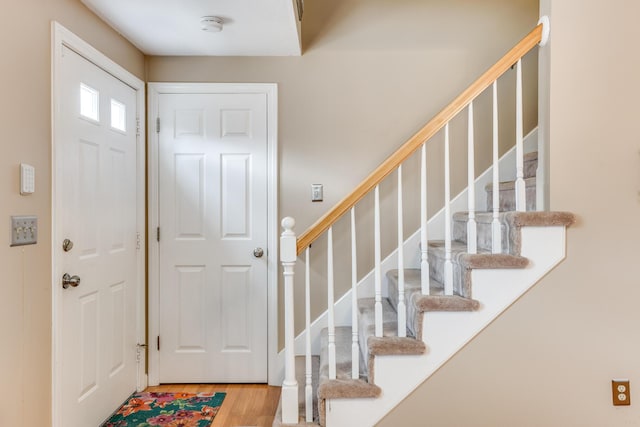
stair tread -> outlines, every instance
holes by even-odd
[[[575,220],[575,216],[569,212],[553,211],[535,211],[525,212],[510,211],[506,212],[500,212],[497,219],[502,223],[521,227],[524,226],[569,226],[573,224]],[[493,212],[489,211],[477,211],[475,214],[475,221],[478,223],[492,223],[493,219]],[[453,221],[467,222],[470,213],[464,211],[453,213]]]
[[[365,326],[367,328],[366,335],[374,335],[375,331],[375,298],[360,298],[358,301],[358,305],[360,324]],[[381,302],[382,306],[383,320],[383,336],[397,336],[397,313],[387,298],[382,298]]]
[[[369,356],[381,355],[422,354],[426,351],[426,345],[420,340],[416,340],[408,329],[406,337],[398,337],[397,314],[387,298],[383,298],[382,302],[383,308],[383,337],[375,337],[375,298],[363,298],[358,300],[358,305],[361,322],[360,324],[367,339],[366,345]]]
[[[500,248],[501,252],[520,256],[521,244],[521,227],[530,226],[542,227],[555,226],[571,226],[576,219],[572,213],[562,212],[532,211],[526,212],[507,211],[498,213],[498,222],[500,227],[501,241]],[[475,212],[475,219],[477,227],[476,240],[477,246],[480,251],[491,251],[493,246],[493,212]],[[455,240],[463,243],[467,242],[467,224],[469,217],[469,212],[458,212],[453,215],[453,231],[452,235]]]
[[[508,181],[503,181],[499,182],[499,190],[502,191],[511,190],[515,189],[515,180]],[[529,177],[524,179],[526,187],[536,187],[536,177]],[[489,191],[493,189],[493,183],[489,183],[485,185],[485,191]]]
[[[405,269],[405,294],[407,298],[415,308],[418,314],[431,311],[474,311],[478,309],[481,304],[476,300],[456,295],[444,295],[444,285],[438,282],[434,279],[430,277],[430,295],[421,295],[421,273],[419,269]],[[387,271],[387,277],[397,283],[398,279],[398,269]]]
[[[526,153],[525,153],[523,158],[524,160],[524,162],[533,161],[538,159],[538,151],[534,151]]]
[[[489,250],[478,249],[478,253],[474,254],[467,253],[467,244],[457,241],[451,241],[451,261],[468,269],[498,269],[525,268],[528,264],[528,259],[521,256],[502,253],[498,254],[492,254]],[[429,253],[442,259],[445,257],[445,241],[429,241]]]
[[[328,328],[323,329],[321,333],[321,347],[319,377],[318,396],[321,399],[348,398],[367,398],[378,397],[381,392],[380,388],[375,385],[368,382],[366,377],[361,377],[358,379],[351,379],[351,333],[352,331],[350,326],[340,326],[335,328],[336,362],[336,379],[333,380],[329,379],[328,354]]]
[[[407,268],[404,269],[405,281],[405,293],[414,289],[421,290],[421,269]],[[432,277],[429,277],[429,286],[431,295],[444,295],[444,285]],[[388,270],[386,274],[389,279],[398,282],[398,269]]]

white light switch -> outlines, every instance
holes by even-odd
[[[21,174],[21,183],[20,194],[25,195],[34,193],[35,189],[35,168],[30,165],[22,163],[20,166]]]
[[[314,202],[319,202],[323,201],[323,185],[321,184],[311,184],[311,201]]]

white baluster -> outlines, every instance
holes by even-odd
[[[293,218],[288,217],[283,219],[281,224],[284,229],[281,235],[280,244],[281,262],[283,267],[284,287],[284,296],[285,314],[284,318],[285,328],[285,376],[281,391],[282,415],[282,420],[283,424],[293,424],[299,422],[298,407],[298,386],[295,374],[294,335],[294,296],[293,292],[294,278],[294,268],[297,256],[296,241],[296,237],[293,229],[295,222]]]
[[[327,232],[328,233],[327,254],[327,270],[328,286],[327,293],[328,315],[328,348],[329,370],[329,379],[336,379],[336,358],[335,335],[334,297],[334,281],[333,258],[333,238],[332,227],[330,227]]]
[[[494,81],[493,86],[493,176],[492,199],[493,209],[492,232],[492,253],[496,254],[502,252],[501,241],[501,225],[499,219],[499,183],[499,153],[498,106],[497,81]]]
[[[359,379],[359,356],[358,325],[358,308],[357,285],[357,250],[356,239],[355,216],[355,206],[351,210],[351,247],[352,269],[352,379]]]
[[[380,221],[380,211],[379,186],[376,186],[374,192],[374,271],[375,293],[375,307],[374,311],[375,319],[375,337],[382,337],[383,333],[382,292],[381,263]]]
[[[423,144],[421,148],[421,220],[421,291],[423,295],[429,295],[430,291],[429,282],[429,274],[430,276],[428,257],[428,224],[427,201],[427,174],[426,151],[426,144]]]
[[[536,180],[536,211],[544,211],[546,206],[545,195],[546,190],[545,189],[546,163],[545,161],[547,148],[542,131],[540,130],[538,134],[538,142],[537,146],[538,156],[535,180]]]
[[[516,203],[516,211],[526,211],[526,185],[524,179],[524,160],[523,129],[523,111],[522,88],[522,71],[521,60],[518,60],[516,70],[516,155],[516,181],[515,185]]]
[[[403,233],[403,210],[402,177],[402,165],[400,165],[397,172],[398,178],[398,204],[397,219],[398,249],[397,253],[398,259],[398,302],[397,307],[398,321],[398,337],[406,337],[406,315],[405,292],[404,258],[403,251],[404,242]]]
[[[474,138],[473,107],[473,102],[471,102],[468,107],[468,187],[467,191],[468,195],[468,216],[469,214],[467,225],[467,252],[473,254],[477,253],[477,226],[475,216],[475,167]]]
[[[312,379],[312,366],[311,343],[311,332],[310,313],[311,309],[310,298],[310,248],[307,248],[305,252],[305,332],[305,401],[305,417],[307,422],[313,422],[313,402]]]
[[[448,122],[445,126],[445,210],[445,251],[444,274],[444,287],[445,295],[453,295],[453,268],[451,258],[451,232],[450,185],[450,152],[449,129],[449,125]]]

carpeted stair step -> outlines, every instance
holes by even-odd
[[[515,181],[499,182],[499,209],[501,212],[512,211],[516,210],[515,189]],[[536,211],[536,177],[526,178],[525,183],[526,211]],[[491,183],[485,186],[485,190],[487,195],[487,208],[491,209],[493,205],[493,184]]]
[[[359,314],[358,318],[359,328],[359,343],[362,354],[363,352],[365,363],[360,365],[371,383],[375,381],[374,374],[372,369],[374,357],[380,355],[410,355],[423,354],[426,350],[425,344],[420,340],[416,340],[407,329],[407,337],[398,337],[397,314],[387,297],[382,299],[383,325],[383,337],[375,337],[375,298],[363,298],[358,300],[358,306]]]
[[[536,176],[536,174],[538,163],[538,151],[526,153],[524,155],[524,164],[523,162],[524,170],[524,178],[531,178]]]
[[[466,244],[456,241],[452,241],[451,254],[451,259],[453,270],[453,290],[454,294],[467,298],[472,298],[471,285],[471,275],[470,273],[472,269],[504,269],[523,268],[528,265],[528,260],[520,256],[508,254],[492,254],[488,251],[484,250],[479,250],[477,254],[470,254],[466,252],[467,248]],[[445,241],[429,241],[428,256],[430,272],[430,276],[437,282],[444,283],[445,245]]]
[[[407,308],[407,327],[413,337],[422,337],[423,317],[423,313],[427,312],[442,311],[475,311],[479,309],[480,305],[478,301],[472,299],[454,295],[450,296],[444,295],[444,286],[440,283],[431,278],[430,281],[430,295],[422,295],[421,290],[421,273],[419,269],[404,269],[405,289],[405,297]],[[387,271],[389,295],[390,302],[397,307],[398,283],[398,269]]]
[[[502,253],[514,255],[520,255],[521,243],[521,228],[525,226],[570,226],[574,221],[574,215],[566,212],[515,212],[503,212],[498,215],[498,219],[501,226]],[[477,246],[479,251],[492,251],[492,232],[493,212],[476,212],[475,217],[477,228]],[[467,232],[468,212],[458,212],[453,215],[453,239],[462,243],[467,244]]]
[[[329,379],[328,340],[328,330],[326,328],[321,331],[321,348],[319,373],[318,402],[319,424],[325,426],[325,407],[326,399],[361,398],[373,398],[378,397],[381,393],[380,388],[375,385],[368,382],[366,377],[362,376],[358,380],[351,379],[352,329],[350,326],[335,327],[336,362],[336,380]]]
[[[536,174],[538,163],[538,151],[524,154],[524,168],[523,173],[525,181],[526,195],[526,211],[534,211],[536,208]],[[515,181],[506,181],[499,184],[499,210],[504,212],[515,210]],[[487,194],[487,210],[491,210],[493,202],[493,184],[491,183],[484,188]]]

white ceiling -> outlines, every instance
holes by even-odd
[[[300,41],[300,28],[295,4],[296,0],[80,0],[89,8],[147,55],[160,56],[181,56],[185,55],[206,56],[297,56],[301,54]],[[218,33],[206,32],[201,29],[200,20],[202,16],[217,16],[224,20],[224,29]]]

